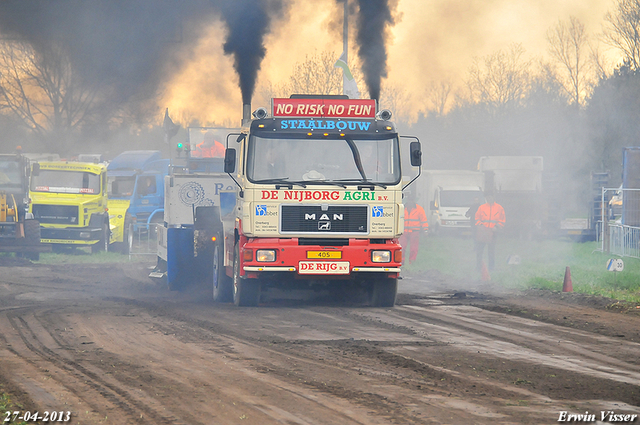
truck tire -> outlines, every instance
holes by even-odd
[[[259,304],[260,294],[260,281],[257,279],[248,279],[240,276],[240,269],[239,246],[236,244],[234,255],[233,276],[233,298],[235,306],[247,306],[254,307]]]
[[[213,297],[214,301],[222,303],[231,302],[233,301],[233,280],[226,275],[224,264],[224,251],[220,243],[217,241],[214,247],[212,280],[213,284]]]
[[[109,250],[110,236],[110,230],[108,222],[103,224],[101,231],[101,237],[99,241],[95,244],[91,246],[92,253],[96,253],[102,251],[106,252]]]
[[[397,292],[397,278],[388,278],[376,278],[373,283],[371,297],[371,305],[374,307],[393,307],[395,304]]]
[[[25,244],[30,246],[39,245],[41,242],[41,230],[39,221],[35,220],[25,220],[24,222],[25,240]]]
[[[39,246],[41,243],[41,230],[39,221],[35,220],[24,220],[24,231],[25,233],[24,244],[28,246]],[[29,252],[25,253],[25,257],[29,259],[29,260],[38,261],[40,256],[38,252]]]

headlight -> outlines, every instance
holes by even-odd
[[[256,261],[261,262],[274,262],[276,258],[276,254],[275,250],[257,250],[256,253]]]
[[[377,263],[387,263],[391,261],[391,252],[389,251],[381,251],[373,250],[371,254],[371,258],[372,262]]]

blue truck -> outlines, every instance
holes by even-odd
[[[124,151],[110,162],[107,169],[108,183],[108,203],[111,232],[111,239],[114,249],[123,253],[128,254],[133,240],[133,233],[143,231],[150,236],[155,234],[155,227],[164,224],[164,180],[169,171],[170,160],[162,158],[162,152],[155,150]]]

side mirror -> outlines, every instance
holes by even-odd
[[[421,147],[419,142],[411,142],[410,145],[410,155],[411,165],[414,166],[421,166],[422,164],[422,156]]]
[[[435,204],[435,201],[430,201],[430,210],[437,210],[437,208]]]
[[[34,163],[32,169],[32,175],[34,176],[38,176],[40,171],[40,167],[39,163]]]
[[[235,171],[236,157],[236,150],[233,148],[227,148],[225,152],[224,165],[224,172],[227,173],[232,173]]]

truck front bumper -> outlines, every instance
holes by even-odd
[[[102,233],[102,228],[91,228],[87,227],[81,228],[51,228],[41,227],[41,243],[78,244],[91,245],[96,243],[101,239]]]
[[[374,243],[366,239],[349,239],[346,245],[342,246],[300,244],[297,238],[286,239],[268,238],[250,238],[241,248],[240,256],[242,260],[240,272],[250,278],[257,277],[262,272],[294,273],[296,277],[307,278],[340,278],[356,273],[383,273],[390,277],[398,277],[402,260],[402,248],[396,239],[386,240],[379,243]],[[273,261],[258,261],[264,251],[273,256]],[[373,261],[387,255],[390,261],[382,262]]]

